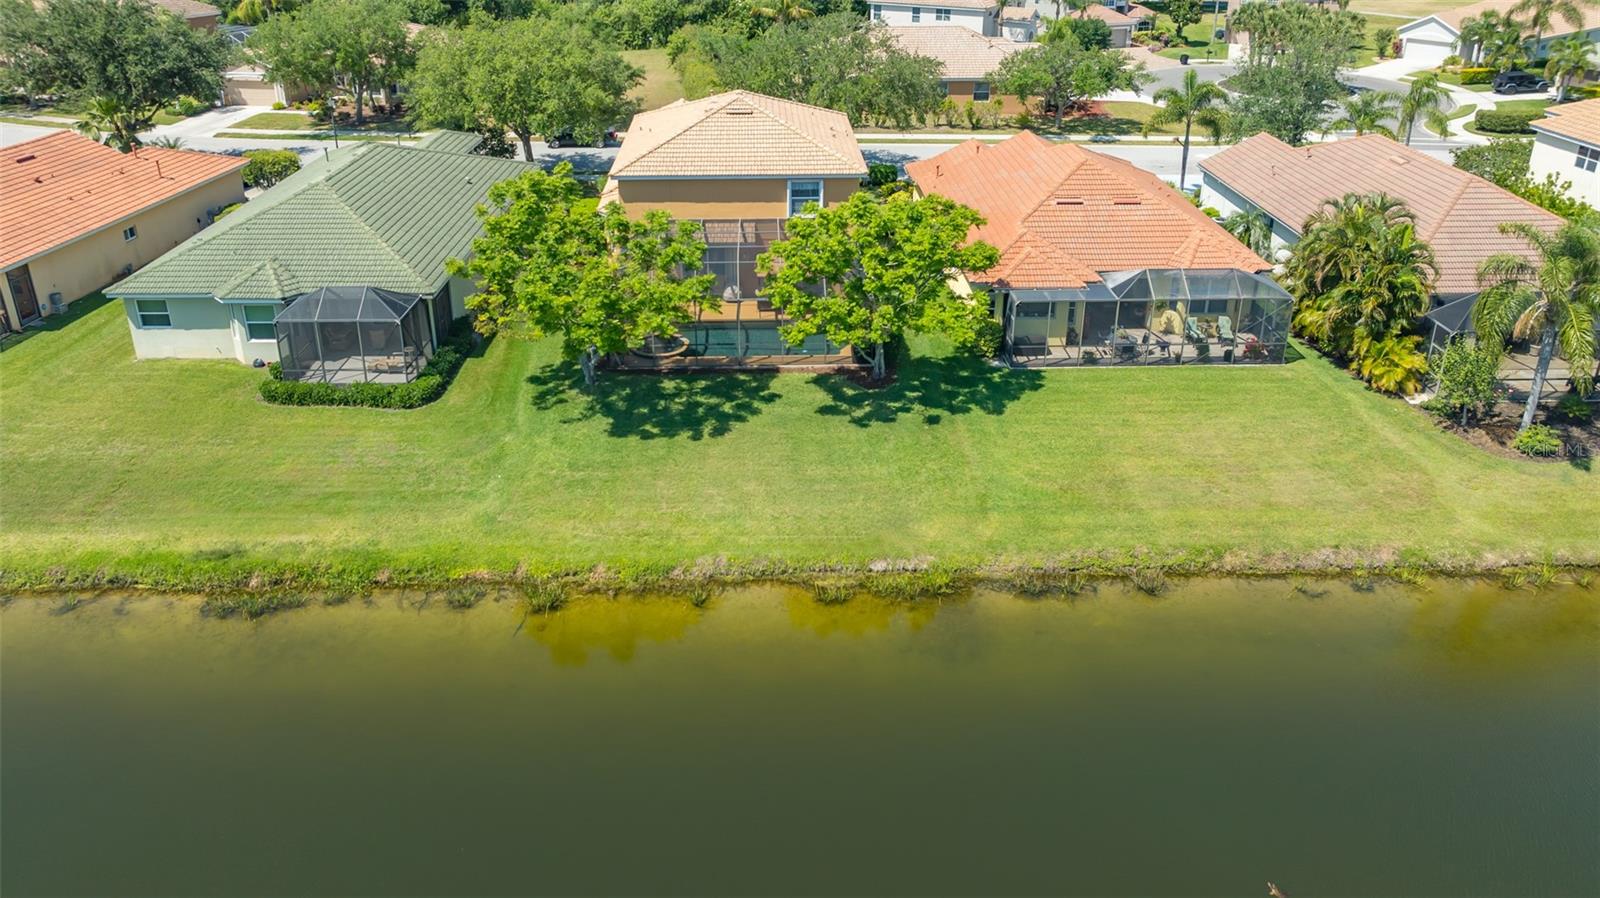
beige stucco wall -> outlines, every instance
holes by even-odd
[[[42,314],[48,315],[50,293],[60,293],[69,303],[110,284],[130,264],[135,270],[151,262],[210,223],[210,212],[244,199],[243,179],[236,171],[27,262]],[[9,288],[0,276],[0,286],[11,322],[19,321]],[[125,241],[121,232],[131,225],[139,234],[134,240]]]
[[[959,105],[973,100],[974,85],[979,82],[968,80],[954,80],[944,82],[948,98]],[[1015,115],[1024,111],[1026,106],[1013,95],[1007,95],[999,93],[991,84],[990,91],[990,100],[1001,100],[1003,112],[1008,115]]]
[[[142,359],[158,358],[229,359],[247,363],[258,357],[269,363],[278,359],[275,341],[248,341],[244,327],[242,306],[226,305],[211,298],[170,298],[166,300],[172,327],[140,327],[135,299],[123,300],[136,357]]]
[[[788,216],[788,179],[683,179],[639,180],[617,179],[618,196],[629,214],[636,217],[655,209],[665,210],[677,218],[727,219],[732,218],[784,218]],[[841,203],[859,188],[860,177],[823,178],[824,205]],[[798,176],[795,180],[818,180]]]

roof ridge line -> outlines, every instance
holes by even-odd
[[[384,236],[380,234],[358,213],[354,210],[339,192],[324,180],[313,186],[324,188],[344,212],[361,228],[371,235],[399,264],[401,268],[418,278],[419,282],[429,282],[431,278],[413,267],[391,244]]]
[[[764,108],[758,103],[750,104],[755,107],[770,119],[806,141],[810,145],[820,149],[840,162],[848,164],[850,160],[801,131],[793,125]],[[844,114],[836,110],[828,110],[802,103],[795,103],[799,106],[840,115]],[[795,102],[780,99],[776,98],[781,102]],[[740,93],[750,93],[745,90]]]
[[[1454,210],[1472,183],[1471,178],[1463,178],[1444,208],[1444,212],[1427,232],[1418,234],[1419,239],[1430,242],[1435,234],[1439,232],[1451,217]],[[1413,227],[1415,231],[1415,220],[1413,216]]]

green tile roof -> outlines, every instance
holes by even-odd
[[[327,285],[365,285],[409,293],[433,293],[446,283],[445,260],[465,256],[481,228],[473,209],[487,198],[489,187],[533,168],[523,162],[423,148],[366,143],[331,152],[107,290],[111,296],[213,296],[222,300],[284,300]]]
[[[416,143],[416,147],[445,152],[470,153],[482,143],[483,137],[477,133],[446,130],[440,130],[429,133]]]

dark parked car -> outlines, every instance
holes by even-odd
[[[579,146],[584,144],[577,140],[571,131],[565,131],[547,139],[547,147],[552,148],[559,148],[565,146]],[[607,130],[602,136],[588,144],[596,148],[603,148],[609,143],[618,140],[615,130]]]
[[[1548,81],[1527,72],[1505,72],[1495,76],[1492,83],[1493,92],[1500,94],[1510,94],[1540,92],[1547,92],[1551,86]]]

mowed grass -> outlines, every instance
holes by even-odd
[[[643,110],[659,108],[684,97],[685,93],[680,76],[672,67],[665,48],[622,51],[621,55],[629,63],[643,70],[644,76],[642,82],[634,89],[633,96],[640,100]]]
[[[467,364],[443,400],[417,411],[277,407],[259,401],[255,387],[265,373],[227,361],[134,361],[122,307],[112,302],[0,353],[0,484],[4,484],[0,569],[40,571],[151,559],[243,558],[281,564],[335,563],[352,555],[453,572],[676,563],[711,558],[804,565],[918,558],[954,564],[1103,557],[1202,558],[1233,564],[1334,560],[1498,560],[1547,555],[1596,562],[1600,475],[1566,464],[1511,462],[1473,449],[1401,403],[1368,393],[1339,370],[1314,357],[1275,367],[1010,371],[945,356],[923,340],[891,389],[867,392],[842,377],[798,374],[667,377],[607,375],[591,397],[551,343],[499,339]]]
[[[1466,5],[1458,0],[1356,0],[1350,6],[1351,10],[1365,14],[1375,14],[1412,19]]]

